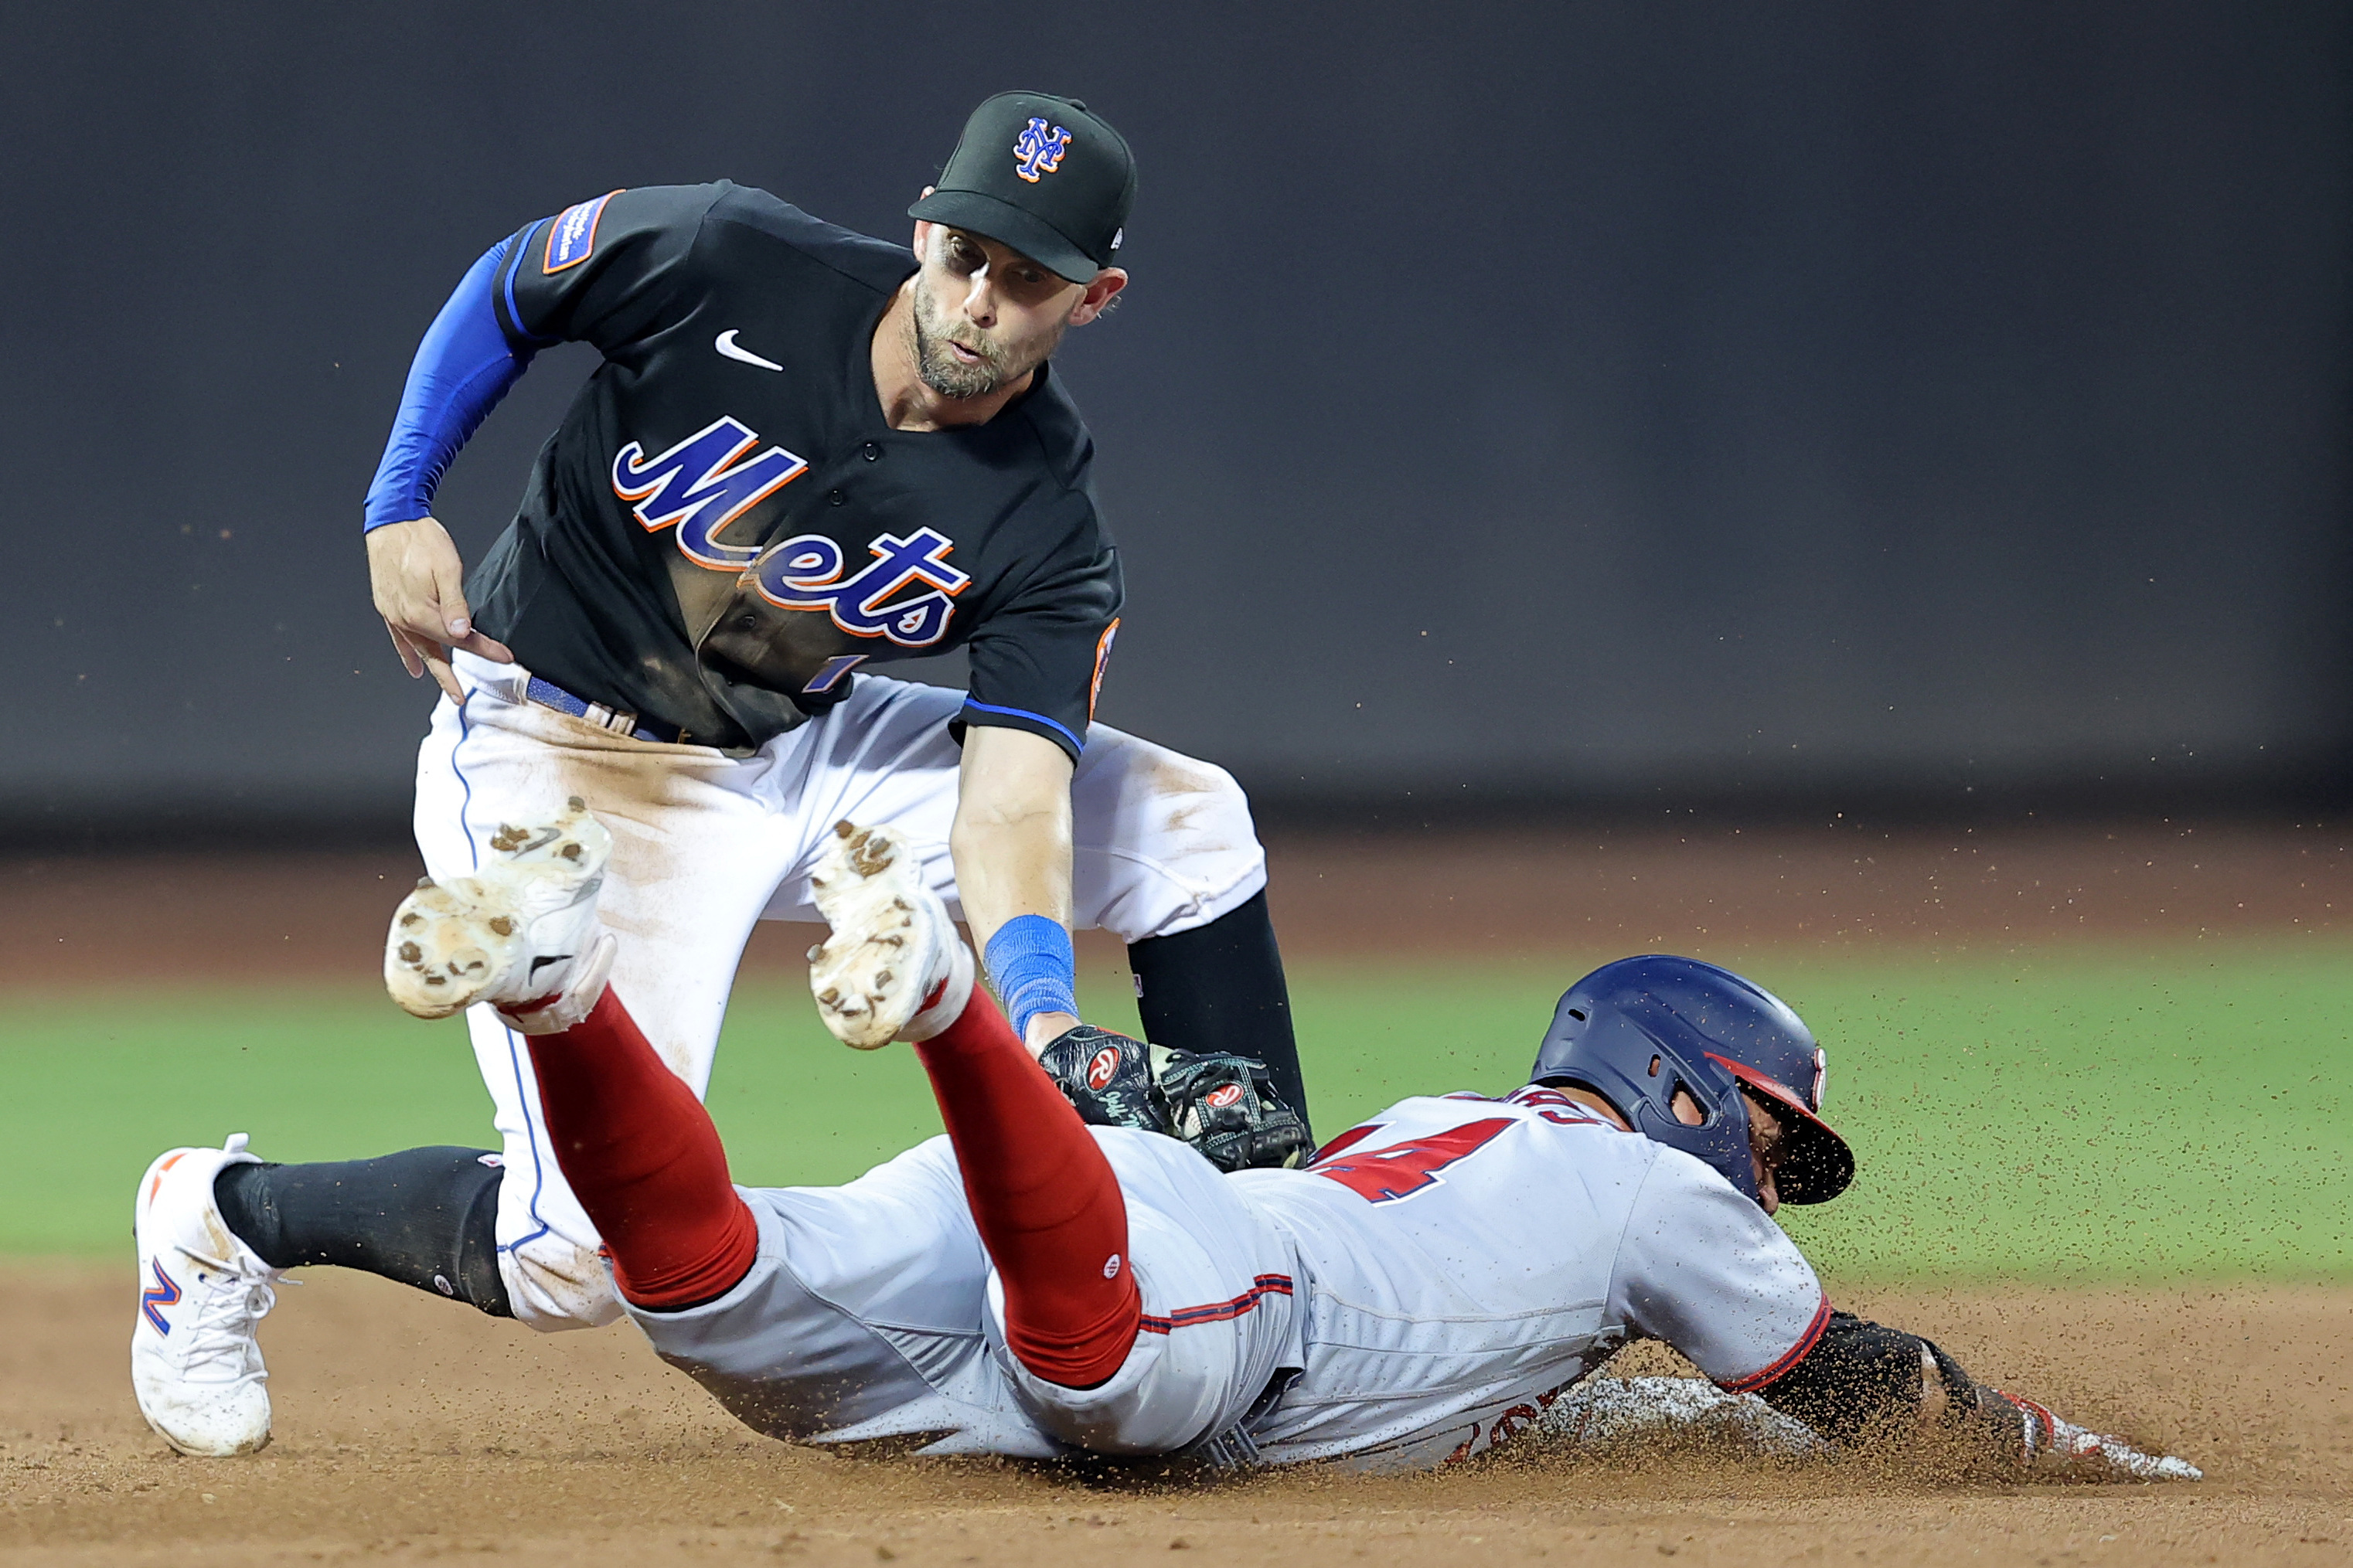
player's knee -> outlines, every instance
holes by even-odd
[[[1179,1451],[1231,1420],[1240,1348],[1229,1324],[1189,1325],[1176,1331],[1150,1327],[1139,1334],[1126,1360],[1109,1380],[1088,1389],[1053,1384],[1024,1368],[1018,1379],[1031,1414],[1041,1427],[1064,1443],[1096,1453],[1132,1455],[1166,1454]]]
[[[619,1317],[623,1310],[604,1258],[594,1249],[582,1247],[551,1233],[499,1252],[499,1269],[515,1318],[539,1331],[549,1332],[601,1326]]]
[[[1219,837],[1256,844],[1255,828],[1249,799],[1241,785],[1227,769],[1217,764],[1188,758],[1187,762],[1196,785],[1189,793],[1194,803],[1191,806],[1208,825],[1220,830]]]
[[[1122,1177],[1129,1201],[1131,1265],[1142,1296],[1141,1328],[1124,1363],[1106,1382],[1078,1390],[1050,1384],[1007,1357],[1032,1418],[1059,1440],[1092,1451],[1117,1454],[1173,1454],[1234,1425],[1263,1388],[1288,1338],[1291,1283],[1281,1247],[1214,1171],[1173,1141],[1137,1132],[1098,1136]],[[991,1311],[1002,1325],[1001,1283],[990,1281]]]
[[[1093,759],[1094,771],[1078,783],[1080,839],[1073,879],[1082,921],[1115,932],[1130,942],[1186,931],[1216,919],[1246,901],[1266,884],[1266,863],[1245,791],[1227,770],[1133,737],[1115,734]]]
[[[1242,856],[1263,859],[1247,793],[1230,773],[1220,766],[1155,746],[1148,761],[1147,782],[1152,808],[1146,824],[1164,853],[1176,859],[1191,856]]]

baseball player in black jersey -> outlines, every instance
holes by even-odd
[[[839,229],[762,192],[728,184],[613,191],[522,227],[475,263],[421,344],[365,513],[375,599],[404,661],[444,690],[420,755],[415,831],[433,881],[467,879],[567,800],[586,804],[616,839],[600,909],[626,942],[616,974],[660,1022],[651,1044],[697,1095],[703,1091],[736,960],[756,919],[815,919],[810,878],[839,819],[891,822],[923,859],[926,882],[965,917],[1017,1029],[1034,1052],[1078,1028],[1070,929],[1098,925],[1125,939],[1155,1046],[1222,1045],[1264,1064],[1277,1094],[1304,1107],[1280,962],[1265,909],[1265,863],[1241,792],[1222,771],[1092,721],[1124,598],[1120,566],[1092,492],[1091,437],[1049,359],[1065,331],[1099,317],[1128,282],[1116,260],[1136,181],[1126,143],[1077,100],[1010,92],[978,108],[937,184],[913,205],[913,250]],[[518,947],[446,952],[396,929],[385,962],[395,998],[426,1017],[465,1011],[505,1146],[494,1161],[427,1150],[337,1166],[320,1184],[354,1262],[548,1329],[600,1323],[619,1313],[591,1225],[554,1159],[521,1038],[491,1004],[527,1000],[536,983]],[[446,465],[543,345],[592,342],[604,357],[537,458],[514,521],[468,576],[430,502]],[[967,692],[891,679],[882,668],[961,647],[970,658]],[[835,999],[837,1022],[918,981],[911,964]]]

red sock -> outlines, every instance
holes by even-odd
[[[664,1310],[699,1304],[723,1295],[748,1274],[757,1255],[757,1222],[730,1181],[723,1148],[708,1113],[691,1089],[660,1060],[609,986],[588,1017],[567,1031],[527,1038],[550,1137],[560,1168],[610,1251],[620,1295],[636,1305]]]
[[[996,1003],[977,986],[963,1013],[944,1033],[914,1047],[931,1078],[979,1232],[1004,1283],[1008,1348],[1034,1374],[1059,1385],[1083,1389],[1108,1380],[1124,1363],[1141,1328],[1141,1300],[1126,1255],[1127,1231],[1124,1200],[1108,1161],[1071,1106],[1017,1039]]]

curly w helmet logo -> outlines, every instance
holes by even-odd
[[[731,416],[724,416],[649,459],[640,443],[631,441],[615,456],[610,479],[617,497],[634,503],[633,513],[649,532],[675,526],[677,545],[689,559],[708,569],[742,572],[760,556],[759,547],[722,544],[716,536],[748,510],[807,469],[806,460],[776,445],[750,457],[761,441],[755,433]]]
[[[955,612],[954,598],[971,584],[971,577],[944,563],[954,542],[926,527],[905,537],[883,533],[867,546],[874,560],[845,578],[845,552],[826,535],[798,535],[771,547],[754,570],[754,582],[762,597],[783,609],[826,610],[839,629],[860,637],[882,637],[900,647],[921,647],[936,643],[944,635]],[[920,584],[927,592],[886,605],[894,594]]]
[[[1026,182],[1037,183],[1042,174],[1056,172],[1072,136],[1065,127],[1050,126],[1046,118],[1031,117],[1012,147],[1018,160],[1016,174]]]

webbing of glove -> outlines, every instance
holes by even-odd
[[[1176,1136],[1191,1145],[1221,1171],[1304,1166],[1314,1148],[1302,1119],[1275,1095],[1267,1068],[1258,1060],[1229,1053],[1180,1052],[1152,1047],[1155,1075]]]

